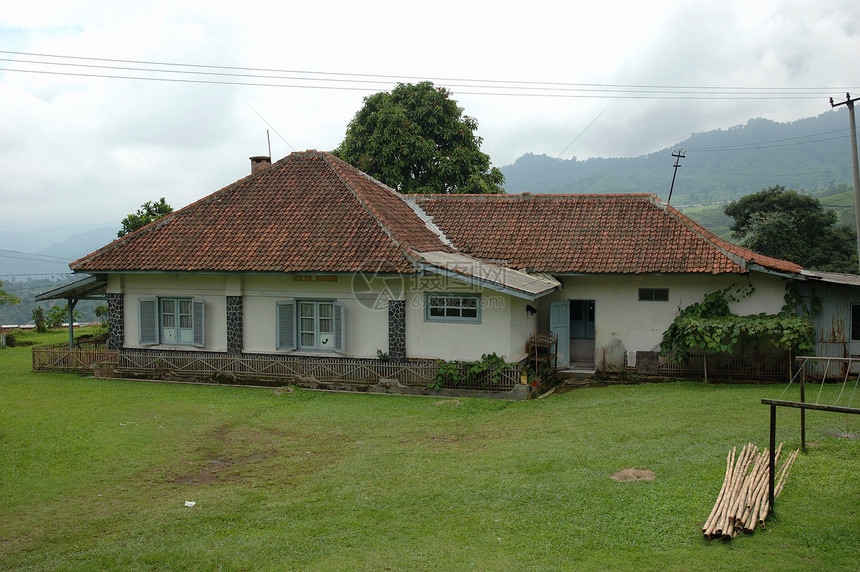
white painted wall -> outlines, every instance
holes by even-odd
[[[109,276],[108,292],[120,292],[124,294],[124,311],[125,347],[130,348],[146,347],[160,349],[199,349],[192,346],[188,347],[172,345],[140,346],[139,339],[138,299],[146,297],[193,297],[205,299],[204,351],[226,351],[227,341],[225,279],[224,275],[197,274],[193,275],[173,274],[129,274],[121,276]]]
[[[529,338],[534,334],[538,332],[537,318],[537,314],[532,315],[528,313],[526,309],[527,305],[531,305],[532,308],[537,309],[540,305],[539,301],[529,301],[514,297],[509,297],[511,306],[510,317],[511,322],[510,335],[510,348],[506,356],[510,361],[518,361],[526,357],[526,344]]]
[[[576,276],[561,277],[563,289],[540,300],[540,326],[543,331],[548,331],[549,302],[556,300],[582,299],[595,301],[595,365],[599,368],[604,365],[609,368],[623,367],[625,358],[628,365],[635,365],[635,351],[649,351],[658,349],[663,333],[678,314],[679,310],[702,300],[706,294],[732,285],[741,286],[751,282],[755,288],[753,294],[732,305],[732,311],[739,315],[780,312],[786,285],[781,277],[760,273],[752,273],[748,276],[716,275]],[[638,301],[638,288],[669,288],[669,302]]]
[[[418,358],[470,361],[480,360],[483,354],[495,353],[509,361],[517,361],[526,356],[525,347],[528,337],[536,331],[536,318],[527,315],[525,301],[508,295],[470,285],[454,280],[435,276],[429,278],[410,280],[407,285],[407,357]],[[425,320],[425,296],[426,292],[445,292],[467,294],[481,293],[481,323],[434,322]]]
[[[388,354],[388,313],[387,302],[380,297],[384,284],[378,279],[370,285],[375,289],[360,292],[354,297],[351,277],[347,275],[339,276],[337,282],[311,282],[295,281],[292,276],[269,276],[261,275],[245,277],[243,286],[245,330],[245,351],[249,353],[277,353],[276,320],[276,302],[290,298],[297,299],[331,300],[343,302],[346,325],[344,354],[328,354],[346,357],[377,358],[377,349]],[[289,352],[300,355],[325,355],[320,352]]]
[[[145,347],[139,344],[138,300],[143,297],[168,296],[204,298],[205,304],[205,351],[227,351],[226,295],[243,295],[244,325],[244,350],[248,353],[276,353],[276,302],[287,298],[336,300],[344,303],[346,326],[345,353],[332,355],[351,357],[377,358],[377,349],[388,353],[388,320],[387,303],[381,297],[387,284],[379,279],[354,295],[354,287],[350,275],[338,276],[337,282],[317,281],[296,281],[292,276],[193,274],[129,274],[109,276],[107,292],[124,294],[125,347],[134,348]],[[172,345],[144,346],[163,349],[199,349]]]

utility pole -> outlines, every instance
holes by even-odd
[[[858,167],[858,152],[856,130],[854,106],[854,102],[860,100],[860,97],[851,98],[850,93],[846,93],[846,101],[835,103],[831,96],[830,101],[831,107],[846,105],[849,111],[850,134],[850,138],[852,149],[853,177],[855,201],[855,218],[857,233],[857,245],[858,257],[860,257],[860,167]]]
[[[668,198],[667,203],[668,204],[670,203],[678,168],[680,167],[680,159],[685,157],[685,151],[682,147],[672,151],[672,157],[676,158],[674,165],[674,170]]]

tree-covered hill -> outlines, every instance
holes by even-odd
[[[823,193],[841,183],[850,183],[852,178],[848,119],[845,110],[832,110],[818,116],[787,123],[780,123],[765,119],[751,119],[745,125],[694,134],[670,148],[635,158],[554,159],[545,155],[525,154],[513,164],[501,168],[506,180],[505,187],[507,193],[618,193],[637,192],[654,193],[666,200],[672,179],[674,159],[671,155],[673,149],[681,147],[687,150],[677,174],[672,200],[674,206],[710,205],[724,203],[777,184],[811,194]]]

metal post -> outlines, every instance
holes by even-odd
[[[773,512],[774,508],[775,468],[776,429],[776,405],[771,404],[770,423],[770,438],[769,461],[769,484],[768,495],[770,511]]]
[[[801,449],[806,453],[805,425],[805,421],[806,409],[801,407]],[[802,372],[800,390],[800,402],[805,404],[805,367]]]
[[[67,299],[68,304],[69,332],[69,349],[72,350],[74,349],[74,309],[78,300],[71,298]]]
[[[850,93],[846,93],[846,101],[838,103],[834,103],[833,98],[830,98],[831,107],[836,107],[840,105],[847,105],[849,112],[850,137],[852,152],[853,179],[855,199],[855,219],[857,231],[857,245],[858,255],[860,255],[860,166],[858,166],[858,152],[856,130],[854,106],[854,102],[860,99],[860,98],[851,98]]]
[[[74,336],[73,313],[74,312],[71,298],[67,300],[68,313],[69,323],[69,349],[72,350],[74,349]]]
[[[670,190],[667,201],[667,204],[670,204],[675,180],[677,173],[677,169],[681,166],[679,163],[680,159],[685,157],[685,152],[683,148],[676,149],[678,150],[673,150],[672,157],[675,157],[676,159],[674,166],[673,178],[670,186]]]

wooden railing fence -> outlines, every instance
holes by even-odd
[[[790,379],[792,374],[792,366],[791,355],[787,352],[763,355],[749,356],[721,355],[710,355],[694,354],[680,363],[676,363],[672,356],[661,356],[658,370],[660,375],[668,377],[694,379],[701,379],[707,370],[707,379],[750,381],[786,381]]]
[[[57,344],[45,346],[34,347],[32,351],[32,363],[33,371],[42,372],[61,372],[92,373],[94,364],[105,363],[114,365],[118,363],[119,352],[115,350],[107,350],[104,344],[94,343],[85,343],[70,349],[67,344]]]
[[[293,356],[251,355],[234,355],[199,352],[164,352],[140,350],[122,350],[117,367],[118,372],[140,375],[153,374],[191,379],[224,378],[234,379],[239,383],[247,383],[255,381],[274,383],[280,382],[287,383],[308,377],[321,382],[340,382],[373,385],[385,378],[398,380],[401,384],[414,387],[425,387],[435,381],[439,366],[436,361],[419,361],[393,362],[371,359]],[[497,381],[493,382],[488,374],[472,379],[468,379],[466,366],[460,367],[463,381],[455,385],[443,384],[443,387],[495,391],[507,391],[520,382],[519,366],[513,365],[502,370]]]
[[[342,382],[352,384],[374,385],[381,379],[395,379],[405,386],[426,387],[435,381],[440,365],[434,361],[391,362],[371,359],[296,356],[256,355],[232,355],[220,353],[146,350],[108,350],[103,345],[87,344],[70,349],[65,343],[32,348],[32,371],[91,373],[95,364],[109,364],[121,375],[188,380],[246,383],[261,382],[268,384],[297,382],[302,379],[311,379],[322,382]],[[520,370],[516,364],[500,370],[495,381],[488,373],[469,377],[467,366],[458,366],[461,381],[455,384],[445,383],[441,387],[490,391],[508,391],[520,382]]]

